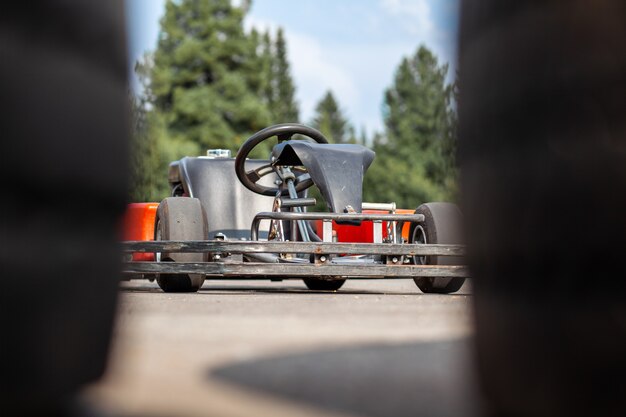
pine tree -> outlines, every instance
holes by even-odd
[[[298,122],[299,118],[299,110],[298,105],[295,99],[295,87],[290,72],[289,64],[287,58],[287,47],[282,28],[279,28],[276,37],[276,42],[272,41],[269,31],[264,33],[261,42],[259,54],[260,64],[259,66],[262,79],[262,86],[260,93],[262,100],[271,114],[271,124],[291,122]]]
[[[268,124],[270,117],[269,112],[260,99],[258,94],[263,81],[258,74],[256,50],[259,42],[245,35],[242,24],[244,12],[241,8],[233,7],[229,0],[169,0],[166,5],[166,12],[161,21],[161,31],[157,49],[154,55],[154,66],[151,73],[151,88],[156,109],[162,114],[169,135],[175,139],[185,138],[204,147],[237,149],[240,143],[251,134]]]
[[[453,153],[455,115],[452,105],[452,86],[445,84],[448,66],[439,64],[436,56],[424,46],[420,46],[414,56],[402,60],[396,72],[393,85],[386,91],[383,110],[383,116],[385,124],[385,135],[374,140],[377,157],[366,178],[365,187],[365,195],[368,200],[396,201],[400,206],[409,207],[423,202],[449,199],[453,198],[456,190],[455,185],[454,170],[449,168],[455,163],[450,161]]]
[[[458,199],[458,178],[457,151],[458,119],[455,104],[448,109],[446,130],[444,138],[439,144],[438,160],[439,166],[438,172],[439,176],[437,180],[448,193],[449,198],[453,200]],[[450,87],[453,104],[458,103],[459,86],[458,81],[458,72],[456,79]]]
[[[169,136],[162,113],[153,105],[155,97],[151,89],[150,76],[153,66],[153,54],[147,53],[137,63],[135,68],[141,87],[139,94],[135,97],[130,97],[133,120],[131,142],[131,182],[130,195],[131,201],[159,201],[169,195],[169,186],[167,181],[168,163],[187,155],[197,155],[200,151],[198,145],[191,142],[183,137],[173,138]]]
[[[130,195],[130,201],[150,201],[153,194],[155,168],[158,163],[157,159],[156,142],[152,136],[148,134],[148,126],[146,118],[147,112],[141,100],[131,96],[129,97],[131,110],[132,132],[130,146],[131,150]]]
[[[263,51],[262,38],[258,31],[254,28],[252,28],[248,36],[249,42],[249,49],[247,53],[249,58],[245,63],[245,72],[248,77],[248,82],[253,93],[259,97],[262,103],[263,101],[263,92],[265,81],[265,75],[263,71],[259,71],[259,68],[263,69],[264,60]]]
[[[274,46],[272,42],[270,32],[266,31],[262,37],[259,55],[260,57],[260,71],[262,78],[262,83],[260,93],[263,103],[269,110],[271,114],[271,124],[276,124],[276,119],[274,110],[274,104],[276,100],[275,83],[274,69],[275,65]]]
[[[339,143],[348,143],[354,136],[354,132],[344,115],[330,89],[320,101],[315,108],[316,114],[311,124],[315,128],[322,132],[330,142]]]
[[[161,21],[161,29],[157,50],[145,56],[135,67],[142,86],[140,97],[133,101],[136,124],[133,145],[135,153],[133,184],[131,191],[133,200],[159,200],[168,195],[167,170],[169,162],[187,155],[195,155],[208,148],[229,148],[235,152],[246,137],[270,124],[298,120],[298,107],[294,97],[295,91],[286,55],[286,43],[282,30],[278,31],[275,44],[268,33],[261,34],[253,28],[247,36],[243,30],[242,21],[251,1],[243,1],[239,8],[232,6],[230,0],[167,0],[165,14]],[[253,157],[266,158],[270,149],[269,145],[260,147]]]
[[[368,146],[367,130],[366,129],[364,125],[362,125],[360,131],[360,135],[357,143],[358,143],[364,146]]]
[[[297,104],[295,101],[295,88],[291,77],[287,55],[287,47],[282,28],[278,28],[275,46],[275,72],[274,76],[275,82],[275,101],[273,104],[273,117],[275,121],[279,123],[292,122],[298,122],[299,116],[299,112]]]

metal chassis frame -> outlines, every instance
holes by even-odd
[[[327,242],[332,241],[332,221],[353,222],[372,221],[374,225],[374,243],[382,243],[382,221],[403,223],[408,222],[420,223],[424,221],[424,215],[420,214],[374,214],[352,213],[324,213],[302,212],[261,212],[254,217],[251,229],[251,241],[257,241],[260,220],[300,221],[305,220],[324,220],[322,241]]]
[[[290,279],[315,278],[327,280],[340,279],[403,279],[421,277],[468,277],[468,269],[462,265],[415,265],[403,261],[414,256],[464,256],[464,245],[382,243],[382,222],[423,222],[424,215],[374,214],[302,213],[290,212],[262,212],[254,218],[251,232],[253,239],[257,234],[260,221],[265,219],[294,221],[301,220],[324,220],[323,242],[259,241],[255,239],[248,241],[213,240],[201,241],[155,241],[123,242],[122,248],[125,253],[143,252],[194,253],[211,253],[219,261],[194,263],[152,262],[125,262],[123,273],[144,275],[165,274],[204,274],[215,278],[236,279]],[[332,220],[370,221],[374,223],[374,243],[332,243]],[[249,253],[309,254],[312,262],[282,262],[278,263],[244,262],[241,256],[228,259],[230,255]],[[382,262],[347,262],[333,261],[334,256],[341,255],[376,255],[381,257]]]

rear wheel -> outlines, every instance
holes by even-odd
[[[335,291],[341,288],[345,282],[345,280],[332,280],[310,279],[304,279],[303,281],[310,290],[321,291]]]
[[[463,243],[461,226],[462,216],[460,210],[455,204],[438,202],[423,204],[418,207],[415,213],[424,215],[425,222],[411,225],[409,236],[410,243],[433,244],[459,244]],[[419,277],[413,279],[423,293],[450,293],[458,291],[464,283],[465,278],[459,277]],[[462,259],[458,257],[442,256],[414,256],[413,263],[417,265],[462,265]]]
[[[178,197],[171,197],[163,200],[160,204],[157,211],[155,231],[155,240],[207,240],[208,226],[200,201],[194,198]],[[159,274],[156,279],[159,286],[164,292],[196,292],[203,284],[206,277],[202,274]],[[208,253],[167,253],[163,252],[155,255],[157,262],[206,262],[208,258]]]

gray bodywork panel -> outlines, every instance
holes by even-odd
[[[351,206],[356,212],[361,212],[363,176],[375,157],[375,153],[364,146],[353,144],[321,144],[298,140],[289,140],[281,143],[273,148],[273,155],[276,159],[276,165],[301,165],[306,167],[311,178],[316,185],[327,202],[331,211],[337,213],[345,213],[347,206]]]
[[[217,233],[224,233],[229,239],[250,239],[250,228],[254,217],[258,212],[272,211],[273,198],[257,194],[244,187],[235,175],[234,158],[185,157],[171,164],[170,181],[179,180],[188,196],[200,199],[208,220],[209,239],[213,239]],[[247,169],[255,169],[269,162],[265,160],[247,160],[246,165]],[[259,181],[262,185],[275,186],[273,182],[278,178],[275,174],[269,174]],[[260,238],[267,238],[269,223],[264,221],[260,229]]]

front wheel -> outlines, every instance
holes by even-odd
[[[460,209],[455,204],[438,202],[422,204],[416,209],[415,214],[423,214],[425,218],[424,223],[415,223],[411,225],[409,236],[410,243],[425,244],[459,244],[463,243],[462,234],[462,215]],[[425,293],[440,293],[445,294],[459,291],[466,278],[458,277],[419,277],[414,280],[419,289]],[[440,256],[414,256],[413,263],[417,265],[459,265],[463,262],[460,257]]]
[[[180,197],[171,197],[163,200],[157,210],[155,232],[155,240],[177,240],[181,241],[196,240],[206,240],[208,235],[208,227],[206,218],[199,199]],[[160,288],[166,292],[197,292],[204,282],[206,276],[202,274],[158,274],[157,281]],[[206,262],[209,254],[203,253],[164,253],[156,253],[157,262]]]

